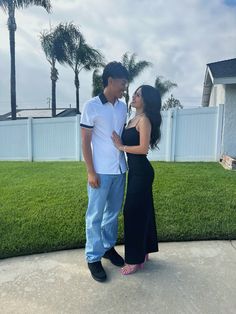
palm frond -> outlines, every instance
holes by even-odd
[[[80,72],[82,69],[89,70],[100,67],[104,65],[104,58],[102,54],[97,50],[93,48],[86,43],[84,39],[82,39],[79,46],[74,46],[74,54],[72,55],[74,64],[78,65],[79,69]]]
[[[40,40],[41,38],[41,44],[47,58],[47,59],[50,63],[54,61],[55,60],[59,62],[61,64],[66,64],[72,65],[72,61],[69,58],[70,42],[71,40],[70,35],[68,31],[68,26],[69,28],[70,24],[64,24],[60,23],[60,24],[50,31],[44,31],[41,35]]]
[[[132,63],[129,69],[129,75],[130,73],[129,82],[133,82],[134,79],[142,72],[143,72],[144,69],[152,65],[151,64],[151,63],[147,61],[140,61],[136,63]]]
[[[6,0],[0,0],[0,6],[6,14],[8,7],[8,2],[10,1]]]
[[[129,65],[129,53],[127,52],[122,56],[122,60],[121,61],[123,65],[124,65],[127,69]]]
[[[133,82],[136,77],[146,68],[152,65],[151,64],[151,63],[147,61],[143,60],[136,62],[137,55],[134,53],[130,55],[127,51],[122,57],[122,63],[128,71],[129,75],[129,83]]]
[[[21,9],[31,6],[40,6],[44,8],[45,8],[48,13],[51,11],[51,1],[49,0],[14,0],[15,8],[23,8]]]
[[[53,33],[49,31],[43,31],[40,35],[40,39],[42,48],[46,56],[46,57],[50,64],[52,64],[52,63],[55,58],[54,48],[53,43]]]
[[[155,89],[156,87],[159,91],[162,99],[164,95],[168,92],[174,88],[178,86],[177,84],[172,82],[169,80],[164,80],[162,76],[157,76],[157,77],[155,81]]]
[[[40,6],[44,8],[45,8],[48,13],[50,12],[52,7],[51,5],[51,1],[49,0],[13,0],[15,1],[11,0],[0,0],[0,7],[4,10],[5,14],[8,10],[10,1],[11,1],[14,6],[14,8],[18,9],[22,9],[26,8],[30,6]]]

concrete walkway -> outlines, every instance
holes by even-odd
[[[119,272],[118,268],[110,264],[109,260],[103,260],[103,264],[106,270],[109,280],[105,283],[98,283],[91,278],[84,257],[84,249],[66,251],[0,260],[0,314],[11,314],[36,314],[41,313],[45,314],[64,313],[68,314],[127,313],[188,314],[236,314],[236,241],[204,241],[197,242],[160,243],[160,253],[152,254],[150,261],[146,263],[145,268],[135,274],[128,276],[122,276]],[[123,246],[118,246],[117,250],[123,255]]]

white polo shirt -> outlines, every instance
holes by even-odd
[[[120,151],[115,147],[111,138],[113,130],[114,131],[121,136],[125,123],[126,123],[127,107],[125,103],[119,100],[116,101],[114,105],[108,101],[103,93],[93,98],[87,102],[84,106],[81,118],[80,127],[92,129],[92,150],[94,167],[97,174],[120,174],[127,171],[127,167],[124,153]]]

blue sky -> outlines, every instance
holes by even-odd
[[[16,41],[17,99],[19,108],[47,107],[47,99],[51,96],[50,67],[40,46],[39,35],[42,30],[48,29],[50,23],[54,26],[61,22],[68,22],[72,21],[79,26],[89,44],[104,53],[107,62],[114,60],[120,60],[122,55],[127,51],[136,53],[139,59],[143,59],[152,62],[153,66],[145,71],[130,87],[131,94],[137,86],[143,83],[153,85],[157,74],[178,84],[178,88],[173,90],[174,97],[178,98],[185,107],[191,107],[200,106],[205,69],[207,63],[228,59],[236,57],[236,10],[231,10],[236,1],[210,0],[135,0],[131,1],[123,0],[102,0],[102,6],[100,1],[94,0],[52,0],[53,12],[49,16],[43,8],[36,7],[18,11],[16,15],[17,26]],[[10,110],[9,75],[9,43],[7,25],[7,16],[0,10],[0,114]],[[65,107],[75,104],[75,93],[73,79],[73,73],[69,68],[58,65],[59,77],[57,88],[57,105]],[[80,77],[81,83],[80,95],[81,105],[91,96],[91,80],[92,72],[82,72]]]
[[[224,3],[227,5],[232,6],[236,6],[236,0],[224,0]]]

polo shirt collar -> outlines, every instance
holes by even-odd
[[[103,92],[99,94],[99,98],[103,105],[104,105],[109,102],[106,97],[104,93]],[[117,102],[118,100],[118,98],[114,104],[114,106]]]
[[[101,100],[102,104],[104,104],[108,103],[108,101],[104,93],[103,92],[99,94],[100,102]]]

